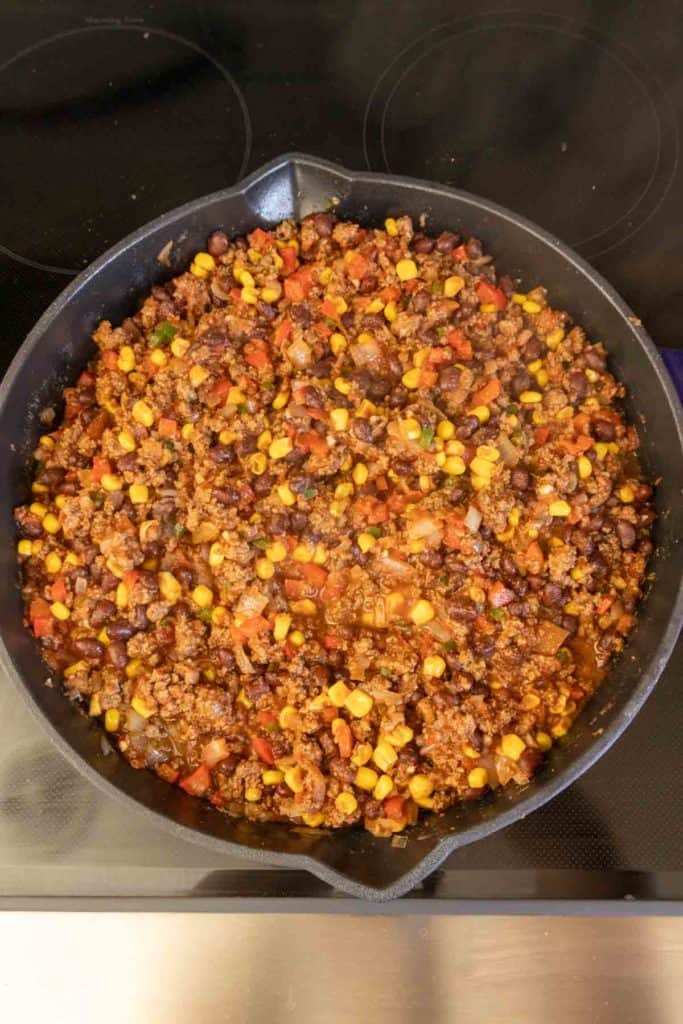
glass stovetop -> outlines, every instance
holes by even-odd
[[[157,4],[129,0],[124,10],[107,0],[51,6],[32,0],[6,0],[0,13],[0,184],[5,201],[0,219],[0,306],[3,311],[0,368],[2,373],[33,322],[79,269],[124,234],[177,204],[227,185],[279,153],[300,149],[352,166],[427,177],[492,198],[529,216],[573,246],[615,284],[661,347],[679,348],[683,308],[683,173],[678,156],[683,111],[682,12],[680,0],[609,0],[589,9],[579,0],[547,0],[541,13],[533,0],[503,0],[488,14],[475,4],[433,0],[420,4],[259,3],[254,5],[206,0]],[[677,657],[628,732],[607,755],[568,791],[524,821],[456,853],[420,890],[421,895],[472,898],[683,898],[681,759],[683,658]],[[326,886],[302,873],[270,870],[182,842],[92,788],[61,756],[19,703],[8,681],[0,678],[0,897],[330,895]]]

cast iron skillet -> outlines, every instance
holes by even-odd
[[[494,832],[535,810],[575,780],[613,744],[645,701],[668,659],[680,627],[683,599],[676,541],[680,537],[683,416],[665,369],[645,330],[605,280],[563,244],[521,217],[472,195],[412,179],[350,171],[318,159],[293,153],[273,161],[233,188],[196,200],[157,219],[113,247],[76,279],[47,310],[19,350],[0,389],[0,435],[4,449],[0,473],[0,533],[4,541],[0,558],[0,663],[64,755],[106,794],[114,796],[180,836],[219,851],[240,852],[260,862],[306,869],[340,889],[360,897],[384,900],[404,894],[434,870],[453,850]],[[216,227],[232,235],[326,208],[335,196],[338,216],[377,226],[390,214],[426,215],[430,234],[447,228],[481,237],[501,272],[520,277],[526,288],[541,282],[549,287],[553,305],[569,311],[594,339],[605,341],[613,371],[628,385],[627,411],[639,427],[644,465],[649,478],[663,478],[656,494],[658,516],[651,568],[656,577],[641,606],[637,624],[624,651],[567,738],[555,748],[534,781],[524,788],[507,788],[479,802],[454,807],[442,817],[429,816],[407,834],[407,845],[397,847],[360,829],[329,833],[232,819],[158,779],[152,772],[134,770],[119,755],[103,753],[101,728],[74,710],[56,686],[49,688],[37,645],[23,624],[15,561],[14,505],[27,501],[31,452],[41,431],[37,413],[47,404],[57,403],[63,385],[73,381],[95,350],[89,336],[101,317],[118,323],[154,285],[181,271]],[[170,239],[173,243],[170,269],[155,259]]]

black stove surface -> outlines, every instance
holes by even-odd
[[[486,11],[471,3],[330,3],[140,2],[51,5],[31,0],[5,0],[0,15],[0,191],[5,197],[0,224],[0,306],[4,314],[0,369],[3,373],[31,325],[76,272],[125,234],[173,206],[231,183],[285,150],[303,150],[347,165],[429,178],[494,199],[528,216],[574,247],[605,275],[641,317],[658,346],[682,348],[678,326],[683,320],[683,169],[678,165],[683,109],[683,4],[675,0],[544,3],[514,0]],[[683,898],[680,737],[683,731],[682,658],[670,665],[648,704],[616,747],[568,791],[524,821],[454,854],[422,894],[468,898],[618,897]],[[223,858],[170,837],[96,792],[64,762],[20,706],[5,679],[0,681],[0,896],[325,895],[326,887],[307,876],[251,868],[246,860]]]

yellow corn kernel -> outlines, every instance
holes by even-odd
[[[160,349],[154,349],[149,357],[150,361],[156,366],[160,368],[166,365],[168,361],[168,358],[165,352]]]
[[[273,577],[275,570],[273,563],[266,558],[261,558],[257,560],[255,568],[258,578],[265,581]]]
[[[134,350],[129,346],[125,345],[121,347],[117,361],[117,366],[120,371],[127,373],[131,371],[135,368],[135,357]]]
[[[585,479],[591,476],[593,471],[591,461],[584,455],[580,455],[577,460],[577,464],[578,474],[581,479]]]
[[[123,485],[122,478],[113,474],[106,473],[101,476],[101,485],[103,489],[109,492],[113,492],[121,490]]]
[[[417,389],[419,386],[421,372],[419,368],[413,368],[402,375],[402,382],[405,387],[409,389]]]
[[[527,296],[523,293],[513,293],[512,298],[513,302],[520,305],[527,301]]]
[[[354,782],[357,787],[370,792],[373,790],[378,781],[379,777],[377,773],[374,769],[363,766],[358,768]]]
[[[469,772],[467,777],[469,788],[480,789],[487,785],[488,781],[488,773],[486,769],[482,767],[476,767]]]
[[[483,478],[487,480],[491,479],[494,469],[494,464],[476,455],[472,460],[469,467],[472,474]]]
[[[342,407],[331,409],[330,416],[331,424],[335,430],[342,431],[347,430],[349,419],[349,413],[348,409]]]
[[[537,372],[536,376],[536,380],[539,387],[546,387],[549,381],[549,376],[547,371],[544,367]]]
[[[396,763],[398,756],[393,746],[385,740],[380,740],[373,752],[373,761],[382,772],[386,772]]]
[[[296,504],[296,497],[287,483],[277,486],[277,493],[280,499],[285,506],[292,506]]]
[[[329,342],[332,353],[336,356],[340,355],[345,350],[347,346],[346,340],[342,334],[337,331],[330,336]]]
[[[53,535],[59,532],[60,528],[60,523],[58,518],[52,513],[48,512],[44,517],[41,524],[46,533]]]
[[[340,680],[335,683],[328,689],[327,694],[328,697],[333,706],[340,708],[344,706],[347,699],[351,692],[344,682]]]
[[[267,458],[264,452],[256,452],[249,456],[248,461],[248,468],[253,475],[259,476],[263,474],[267,467]]]
[[[351,392],[351,382],[341,377],[337,377],[334,382],[334,386],[337,391],[342,394],[347,395]]]
[[[281,287],[277,282],[271,285],[265,286],[261,289],[260,296],[267,303],[274,303],[279,299],[282,293]]]
[[[551,733],[554,738],[560,738],[567,734],[568,729],[567,725],[563,722],[561,722],[551,728]]]
[[[394,747],[399,749],[407,745],[413,738],[414,734],[412,729],[408,726],[404,724],[399,724],[389,733],[385,735],[384,739]]]
[[[211,612],[211,620],[212,624],[219,626],[226,623],[228,616],[228,612],[226,608],[222,606],[215,606]]]
[[[548,334],[545,340],[548,347],[551,351],[556,349],[564,339],[565,333],[562,328],[557,328]]]
[[[527,364],[527,368],[530,372],[535,374],[540,370],[543,365],[542,359],[538,358]]]
[[[335,804],[336,809],[341,813],[345,815],[351,815],[356,811],[358,804],[356,797],[352,794],[347,792],[342,792],[336,797]]]
[[[190,341],[177,335],[171,343],[170,348],[173,355],[177,358],[183,358],[189,349],[190,347]]]
[[[246,399],[244,394],[240,388],[233,386],[228,390],[227,402],[232,405],[238,405],[244,403]]]
[[[245,789],[245,801],[253,803],[257,802],[261,799],[262,791],[257,787],[252,786]]]
[[[284,408],[287,404],[289,400],[289,391],[281,391],[276,395],[271,404],[273,409],[278,410]]]
[[[519,401],[523,404],[529,405],[541,403],[543,395],[539,392],[531,390],[524,390],[519,397]]]
[[[131,701],[131,707],[142,717],[146,719],[150,717],[155,713],[153,709],[148,706],[143,699],[137,696],[134,696]]]
[[[312,616],[316,614],[317,610],[315,603],[313,600],[305,598],[294,602],[289,605],[294,614],[306,616]]]
[[[47,572],[53,575],[59,572],[63,565],[61,557],[55,552],[51,552],[46,556],[44,564]],[[19,545],[20,548],[22,544],[29,544],[29,551],[20,551],[20,553],[27,554],[31,553],[30,549],[31,541],[22,541]]]
[[[138,400],[133,404],[131,412],[134,420],[144,426],[149,427],[153,425],[154,421],[154,413],[148,404],[141,400]]]
[[[129,488],[129,498],[133,504],[141,504],[147,502],[149,499],[149,490],[147,484],[132,484]]]
[[[65,555],[64,562],[66,565],[77,566],[81,564],[81,561],[79,556],[73,552],[70,552]]]
[[[327,550],[319,543],[316,547],[313,557],[313,562],[318,565],[322,565],[326,562],[328,555]]]
[[[191,423],[185,423],[181,429],[181,435],[184,440],[189,440],[193,435],[195,431],[195,426]]]
[[[356,745],[350,760],[356,767],[360,767],[366,764],[373,756],[373,749],[370,743],[361,743]]]
[[[182,591],[181,583],[174,577],[172,573],[165,571],[159,572],[159,581],[160,593],[165,600],[171,603],[177,602],[180,598]]]
[[[486,423],[490,418],[490,410],[487,406],[481,405],[483,406],[478,406],[472,409],[471,412],[481,423]]]
[[[282,729],[293,729],[298,724],[299,718],[296,708],[290,705],[286,705],[281,710],[278,717],[278,723]]]
[[[370,534],[366,533],[360,533],[357,538],[357,543],[361,551],[364,553],[368,552],[376,543],[376,538]]]
[[[282,437],[273,440],[269,446],[268,453],[273,460],[279,460],[286,457],[292,450],[292,443],[289,437]]]
[[[281,541],[276,541],[266,549],[266,556],[268,560],[275,563],[283,561],[287,556],[287,549]]]
[[[104,718],[104,723],[106,731],[113,732],[117,731],[120,723],[120,713],[117,709],[111,708],[106,710]]]
[[[494,313],[497,311],[497,307],[495,303],[481,303],[479,307],[481,313]]]
[[[273,630],[273,636],[276,642],[281,642],[285,640],[289,631],[291,624],[291,616],[287,613],[280,613],[275,616]]]
[[[200,584],[194,588],[191,595],[194,602],[201,608],[209,608],[213,602],[213,594],[210,588],[202,584]]]
[[[213,568],[220,566],[224,560],[224,554],[220,542],[213,542],[209,550],[208,561],[210,566]]]
[[[305,635],[299,630],[295,630],[290,633],[289,638],[289,642],[296,647],[302,646],[305,642]]]
[[[48,493],[49,489],[48,487],[44,485],[34,481],[31,486],[32,493],[37,494],[43,494]]]
[[[618,495],[621,501],[626,504],[634,502],[635,494],[632,487],[628,485],[624,485],[618,489]]]
[[[244,286],[254,287],[255,281],[251,273],[245,268],[241,266],[235,266],[232,272],[233,276],[238,283]]]
[[[391,322],[395,321],[398,315],[398,311],[396,302],[392,300],[385,305],[384,310],[384,315],[387,321]]]
[[[365,463],[359,462],[355,466],[352,472],[352,479],[357,486],[361,486],[366,483],[369,475],[368,467]]]
[[[304,787],[304,780],[303,771],[299,765],[286,769],[284,773],[284,782],[292,792],[297,793],[301,792]]]
[[[435,461],[436,465],[442,468],[445,464],[447,460],[447,457],[444,451],[437,451],[435,455]]]
[[[55,601],[50,606],[50,611],[54,617],[61,621],[66,621],[70,616],[70,612],[66,605],[59,601]]]
[[[532,710],[538,707],[541,702],[539,695],[533,692],[529,692],[522,697],[521,706],[523,710]]]
[[[190,384],[191,384],[193,388],[198,388],[202,384],[210,377],[210,373],[203,366],[196,364],[190,368],[189,375]]]
[[[67,499],[66,495],[60,494],[55,497],[54,502],[57,508],[62,509],[66,506]]]
[[[305,825],[310,828],[317,828],[322,825],[325,819],[323,812],[317,812],[311,813],[302,814],[302,819]]]
[[[336,518],[340,518],[344,515],[345,509],[343,502],[335,500],[330,503],[329,508],[330,513]]]
[[[423,774],[415,774],[409,781],[408,787],[411,797],[418,803],[426,798],[430,797],[434,789],[434,785],[431,779],[427,776]]]
[[[340,316],[344,313],[348,311],[348,305],[344,299],[340,296],[330,296],[331,299],[337,307],[337,311]]]
[[[115,596],[115,601],[117,608],[122,609],[127,607],[129,600],[129,591],[128,587],[124,582],[120,582],[117,586]]]
[[[357,688],[349,693],[345,700],[344,705],[349,712],[355,717],[362,718],[368,714],[372,708],[374,703],[373,698],[367,693],[361,689]]]
[[[209,271],[215,269],[216,265],[214,257],[207,252],[199,252],[195,254],[193,262],[204,270]]]
[[[591,368],[587,368],[584,372],[586,377],[592,383],[596,383],[600,378],[600,374]]]
[[[297,562],[304,564],[312,561],[313,553],[303,542],[294,548],[291,554],[292,559]]]
[[[394,783],[390,776],[385,774],[380,776],[373,791],[373,797],[380,802],[390,795],[394,787]]]
[[[527,300],[521,305],[524,311],[530,314],[536,314],[540,312],[542,308],[539,303],[533,300]]]
[[[400,259],[395,267],[396,273],[399,278],[399,280],[404,281],[412,280],[418,276],[418,270],[415,262],[411,259]]]
[[[572,569],[570,574],[573,580],[577,582],[581,582],[585,578],[587,574],[587,570],[578,566],[576,566]]]
[[[128,431],[121,431],[118,435],[117,439],[120,446],[127,452],[133,452],[136,448],[136,442],[134,436]]]
[[[440,678],[444,674],[446,667],[446,662],[440,655],[430,655],[424,658],[422,668],[424,676],[428,678]]]
[[[526,746],[522,739],[514,733],[502,735],[501,744],[501,749],[503,754],[510,759],[518,761]]]
[[[48,448],[54,448],[55,443],[53,438],[49,435],[45,434],[47,435],[42,435],[39,439],[39,444],[41,444]]]
[[[365,312],[368,314],[376,314],[382,311],[384,304],[381,299],[378,298],[371,301],[366,308]]]
[[[96,717],[102,714],[102,710],[101,701],[99,693],[95,693],[90,697],[88,713],[90,717]]]
[[[257,447],[259,451],[267,451],[272,439],[272,434],[270,430],[266,429],[259,434],[257,440]]]
[[[449,475],[462,475],[466,470],[466,466],[462,458],[456,454],[445,458],[441,467],[444,472]]]
[[[262,771],[262,783],[267,786],[279,785],[284,779],[284,774],[282,771],[275,769],[270,769]]]
[[[563,608],[566,614],[576,616],[580,615],[581,608],[575,601],[570,601],[566,602]]]
[[[453,275],[444,280],[444,296],[448,298],[454,297],[461,291],[465,284],[464,279],[458,275]]]
[[[571,507],[565,500],[554,500],[548,507],[548,512],[551,517],[565,517],[571,514]]]
[[[550,749],[552,745],[552,740],[550,736],[546,733],[541,731],[537,733],[535,738],[539,749],[544,752]]]
[[[353,484],[349,482],[337,484],[335,489],[334,496],[338,500],[350,497],[354,492]]]
[[[421,425],[415,418],[408,418],[399,422],[399,429],[402,436],[405,440],[417,440],[421,434]]]
[[[87,661],[82,660],[68,666],[63,672],[64,678],[69,678],[78,673],[82,671],[87,670]]]
[[[449,441],[454,437],[455,431],[455,426],[451,421],[443,420],[437,425],[437,437],[445,441]]]
[[[413,606],[410,612],[410,617],[415,625],[422,625],[432,620],[435,615],[435,611],[431,603],[424,599],[419,599]]]
[[[395,219],[390,217],[385,220],[385,229],[388,235],[395,238],[398,234],[398,227]]]

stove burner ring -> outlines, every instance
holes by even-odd
[[[149,27],[143,24],[105,23],[98,23],[61,32],[43,39],[22,50],[0,65],[0,75],[9,69],[17,62],[38,52],[44,48],[71,37],[106,32],[131,32],[140,35],[144,38],[157,37],[182,46],[208,61],[215,69],[231,89],[239,108],[243,125],[244,142],[243,153],[239,168],[234,180],[239,181],[246,172],[251,152],[252,138],[252,126],[246,102],[239,87],[226,67],[196,43],[178,34],[159,28]],[[26,266],[51,273],[72,277],[80,273],[83,267],[75,268],[45,262],[31,258],[0,242],[0,252]]]
[[[377,168],[392,173],[387,147],[388,121],[392,103],[401,87],[416,67],[462,37],[480,32],[510,29],[553,32],[593,47],[614,62],[636,87],[645,100],[656,135],[656,146],[646,180],[628,208],[598,230],[579,239],[569,240],[569,244],[591,259],[603,254],[622,244],[640,230],[655,215],[673,185],[678,163],[678,128],[668,95],[638,57],[624,45],[595,32],[583,30],[568,19],[554,15],[527,15],[511,13],[477,15],[448,22],[428,31],[400,52],[388,65],[377,80],[366,105],[363,122],[363,147],[367,167],[371,170]]]

